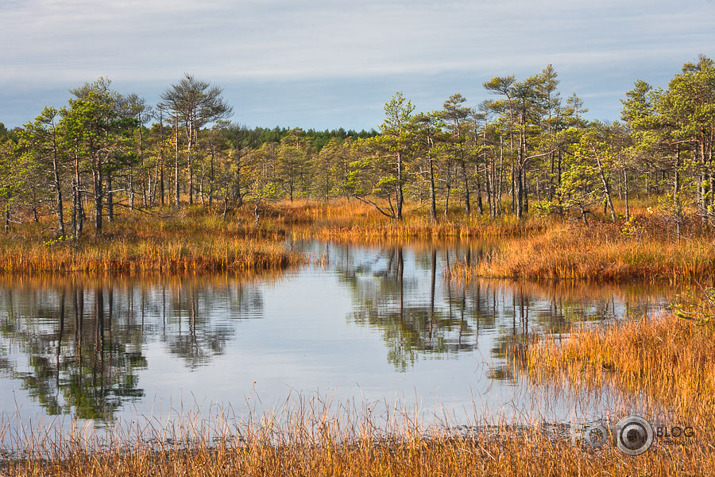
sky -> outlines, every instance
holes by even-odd
[[[384,118],[383,105],[399,90],[421,111],[438,110],[451,94],[461,93],[472,107],[491,97],[481,84],[495,76],[513,75],[522,80],[552,64],[558,73],[563,98],[575,93],[584,100],[588,119],[619,120],[621,100],[638,78],[664,88],[685,62],[695,61],[700,53],[715,58],[715,0],[295,0],[0,0],[0,121],[8,127],[19,126],[37,116],[44,106],[62,107],[70,97],[69,90],[102,76],[111,79],[113,88],[123,94],[136,93],[152,105],[159,101],[161,93],[187,73],[224,89],[224,98],[234,109],[232,121],[251,127],[301,127],[305,129],[377,129]]]

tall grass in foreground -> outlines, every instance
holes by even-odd
[[[313,400],[301,405],[236,421],[221,414],[209,424],[191,417],[165,424],[147,419],[131,432],[118,431],[105,438],[88,438],[78,427],[61,436],[30,430],[9,436],[7,422],[0,425],[3,441],[16,437],[15,447],[20,453],[6,453],[0,464],[0,474],[16,476],[129,476],[148,475],[171,476],[373,476],[446,476],[639,475],[707,475],[706,469],[715,467],[715,458],[711,448],[701,444],[669,448],[656,447],[639,457],[626,457],[612,445],[590,450],[573,446],[567,431],[563,427],[537,424],[517,426],[477,419],[470,426],[456,429],[446,420],[437,425],[423,426],[412,413],[387,410],[387,416],[375,417],[375,408],[342,407],[334,412],[322,400]]]
[[[658,437],[655,446],[671,454],[670,468],[665,467],[648,475],[712,475],[715,456],[715,445],[712,440],[712,433],[715,428],[715,329],[701,321],[680,318],[671,314],[636,321],[627,321],[602,328],[580,330],[563,342],[543,339],[530,347],[524,358],[524,364],[530,376],[538,383],[553,386],[557,383],[567,383],[570,391],[588,394],[603,388],[614,389],[633,400],[663,409],[668,416],[662,424],[665,429],[670,425],[691,426],[695,431],[695,438],[683,443],[660,446]],[[683,459],[677,446],[684,446],[700,456],[693,460]],[[715,311],[715,305],[709,305],[709,312]],[[652,456],[652,450],[643,455]]]

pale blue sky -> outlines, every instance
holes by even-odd
[[[68,89],[105,75],[121,93],[135,92],[155,104],[161,92],[187,72],[223,87],[227,101],[234,107],[233,120],[250,126],[299,126],[305,128],[377,129],[383,117],[383,104],[399,89],[422,111],[438,109],[449,95],[459,92],[474,105],[489,97],[480,84],[493,76],[511,74],[524,79],[552,63],[559,74],[563,97],[575,92],[583,98],[591,119],[618,120],[621,99],[637,78],[663,87],[686,61],[694,61],[700,53],[715,57],[715,2],[711,0],[547,0],[543,1],[513,0],[352,0],[200,0],[0,0],[0,121],[12,127],[33,119],[45,105],[63,106],[69,97]]]

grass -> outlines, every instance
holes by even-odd
[[[666,280],[672,283],[684,283],[700,280],[711,282],[715,279],[715,241],[706,236],[694,236],[677,242],[672,240],[654,222],[642,217],[639,222],[645,224],[636,230],[617,224],[601,223],[586,227],[580,224],[553,222],[543,233],[526,237],[500,240],[488,258],[475,264],[455,263],[449,273],[454,277],[462,278],[485,277],[541,279],[578,279],[607,281],[630,280]]]
[[[146,475],[175,476],[296,476],[329,475],[340,476],[473,475],[558,476],[632,475],[637,476],[707,476],[715,466],[715,447],[709,437],[715,423],[715,328],[702,317],[714,316],[715,304],[699,296],[683,296],[675,308],[682,318],[670,313],[595,329],[586,327],[564,340],[541,339],[515,358],[514,366],[521,366],[538,386],[568,386],[583,399],[605,388],[636,401],[653,403],[663,409],[669,421],[694,427],[695,437],[679,444],[657,441],[643,456],[627,457],[609,443],[597,449],[573,445],[569,426],[545,424],[536,420],[516,425],[493,415],[474,415],[466,420],[435,412],[436,421],[426,425],[417,409],[407,410],[381,403],[335,403],[329,399],[290,399],[276,410],[254,411],[240,418],[220,408],[207,420],[190,413],[162,422],[156,418],[139,418],[129,428],[116,425],[102,438],[75,425],[67,431],[18,426],[5,416],[0,422],[0,440],[4,443],[0,475],[25,476],[123,476]],[[629,414],[627,399],[609,410],[617,417]]]
[[[697,429],[697,441],[683,446],[658,445],[640,457],[626,457],[612,445],[592,450],[573,446],[568,431],[536,422],[518,427],[492,416],[473,416],[473,422],[457,426],[447,418],[428,426],[411,412],[332,404],[319,400],[237,418],[220,415],[208,423],[189,416],[163,425],[149,418],[131,430],[117,429],[103,438],[86,437],[79,428],[51,435],[40,429],[17,429],[13,420],[0,420],[0,475],[25,476],[246,475],[250,476],[317,475],[506,475],[527,476],[550,475],[708,475],[715,466],[715,449],[709,437],[715,422],[715,332],[708,319],[713,310],[705,303],[683,303],[671,314],[614,324],[602,329],[583,329],[561,342],[542,340],[514,358],[537,384],[567,386],[585,395],[606,388],[657,404]],[[18,271],[187,271],[218,270],[247,271],[278,268],[304,260],[287,249],[283,242],[288,235],[338,241],[377,242],[415,238],[493,239],[493,250],[478,262],[453,264],[452,275],[470,278],[477,276],[604,279],[646,278],[681,281],[714,277],[715,261],[711,237],[685,229],[685,239],[678,245],[660,219],[634,207],[635,221],[615,225],[596,221],[590,226],[550,219],[532,218],[523,221],[452,218],[433,225],[421,210],[413,210],[403,222],[388,221],[364,205],[345,201],[329,205],[314,203],[278,204],[266,209],[259,225],[244,211],[221,220],[220,215],[195,208],[181,214],[148,217],[128,213],[109,225],[103,238],[86,237],[77,244],[47,240],[47,224],[29,225],[0,239],[0,269]]]
[[[40,227],[44,224],[32,225],[0,239],[0,271],[65,272],[71,271],[94,272],[139,272],[150,271],[173,272],[204,271],[232,271],[249,272],[268,269],[278,269],[301,262],[303,258],[285,248],[283,231],[243,224],[237,220],[230,222],[221,220],[214,215],[195,210],[176,215],[171,214],[147,216],[136,213],[123,216],[107,226],[105,233],[99,237],[87,236],[78,241],[46,239]]]
[[[655,318],[630,321],[610,325],[603,328],[582,330],[570,339],[562,342],[542,341],[529,349],[527,366],[532,376],[552,379],[556,373],[564,372],[569,381],[590,386],[611,385],[631,393],[644,393],[653,399],[663,402],[683,416],[707,417],[714,425],[715,399],[715,331],[711,326],[699,325],[671,314]]]
[[[281,204],[285,216],[293,218],[291,232],[295,238],[316,238],[327,241],[370,244],[419,239],[437,241],[457,241],[480,240],[492,249],[478,261],[451,263],[448,273],[451,277],[466,279],[481,277],[488,278],[569,279],[609,281],[634,280],[664,280],[674,283],[687,283],[697,280],[715,282],[715,238],[693,215],[682,225],[680,242],[673,234],[674,228],[666,216],[655,213],[644,203],[631,204],[632,218],[627,222],[621,218],[616,224],[606,220],[591,220],[590,224],[554,217],[531,216],[521,220],[509,215],[493,219],[477,213],[466,219],[456,210],[447,217],[442,217],[436,222],[430,220],[425,208],[413,204],[401,221],[387,219],[368,206],[358,202],[341,201],[333,203],[307,203]]]
[[[205,238],[196,237],[189,239],[177,237],[163,241],[155,239],[91,244],[77,247],[70,244],[44,247],[22,244],[15,244],[3,247],[0,252],[0,271],[63,271],[102,272],[109,271],[132,272],[155,270],[175,272],[198,271],[251,271],[283,267],[300,262],[300,257],[288,253],[282,244],[262,241],[227,237]]]
[[[0,460],[0,473],[16,476],[125,476],[148,475],[173,476],[319,476],[374,476],[447,475],[453,476],[496,475],[536,476],[545,475],[707,475],[705,470],[715,465],[713,450],[706,445],[654,448],[642,456],[626,457],[611,445],[593,451],[573,446],[567,432],[560,426],[532,425],[516,426],[477,419],[469,427],[453,428],[447,421],[424,427],[411,412],[384,408],[386,414],[376,418],[375,407],[335,407],[324,401],[314,399],[298,405],[236,421],[222,413],[209,423],[188,417],[165,426],[149,420],[137,425],[132,437],[124,431],[116,431],[103,438],[88,437],[77,427],[62,435],[51,437],[45,432],[23,432],[18,437],[17,448],[24,451]]]
[[[291,204],[284,203],[280,206],[290,211],[287,215],[292,217],[301,216],[305,219],[296,221],[303,227],[294,227],[293,231],[299,236],[330,240],[372,242],[383,239],[436,238],[466,239],[471,238],[490,239],[504,237],[526,236],[544,231],[548,222],[538,218],[519,220],[510,214],[493,220],[487,215],[474,214],[466,219],[461,210],[452,210],[448,216],[440,215],[438,222],[429,218],[426,208],[417,204],[411,204],[407,207],[403,219],[399,221],[384,217],[369,205],[356,201],[339,200],[330,203],[318,202],[298,202]]]
[[[153,270],[176,272],[193,271],[244,271],[286,267],[305,259],[287,251],[285,238],[320,240],[362,244],[427,240],[440,242],[478,240],[491,249],[477,261],[451,263],[449,273],[452,277],[467,278],[479,277],[502,278],[616,280],[633,279],[664,280],[675,282],[698,280],[715,281],[715,241],[693,216],[682,227],[683,237],[679,244],[672,235],[672,227],[664,216],[654,214],[643,204],[632,206],[632,221],[614,223],[592,219],[591,225],[557,218],[532,216],[519,220],[508,214],[495,219],[477,213],[466,219],[457,209],[435,222],[430,220],[425,207],[410,203],[402,221],[389,220],[364,203],[342,199],[330,202],[297,201],[266,204],[261,208],[261,218],[258,225],[249,206],[224,216],[219,211],[199,206],[178,210],[167,208],[154,210],[151,214],[127,211],[107,225],[102,236],[94,237],[91,230],[79,242],[51,240],[52,224],[49,218],[37,224],[25,224],[0,238],[0,271],[110,271],[133,272]]]
[[[665,424],[682,423],[695,429],[696,439],[685,445],[700,448],[700,461],[693,461],[690,466],[684,461],[672,460],[678,463],[676,475],[708,475],[715,458],[715,446],[709,438],[715,426],[715,329],[709,319],[715,316],[715,304],[710,300],[713,292],[705,291],[709,295],[693,300],[693,293],[687,293],[673,307],[674,312],[635,321],[626,321],[601,328],[583,329],[564,341],[543,339],[529,348],[523,363],[530,376],[537,382],[551,386],[566,382],[571,392],[587,394],[606,388],[615,390],[630,399],[664,411],[668,418]]]

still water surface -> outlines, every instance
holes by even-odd
[[[7,275],[0,277],[0,403],[5,421],[25,423],[67,415],[98,427],[139,416],[164,416],[187,409],[231,409],[237,416],[250,410],[276,408],[292,396],[322,396],[338,401],[398,403],[431,411],[491,413],[511,417],[537,414],[553,421],[568,420],[573,410],[567,399],[535,393],[525,376],[515,376],[505,359],[509,350],[522,345],[528,335],[542,332],[560,338],[580,326],[593,326],[662,309],[676,292],[671,288],[653,284],[600,285],[580,283],[542,284],[515,281],[477,280],[466,284],[445,280],[442,274],[451,260],[479,260],[479,243],[412,243],[359,246],[310,241],[291,244],[311,257],[310,265],[283,273],[253,277],[227,275],[135,278],[68,275]]]

